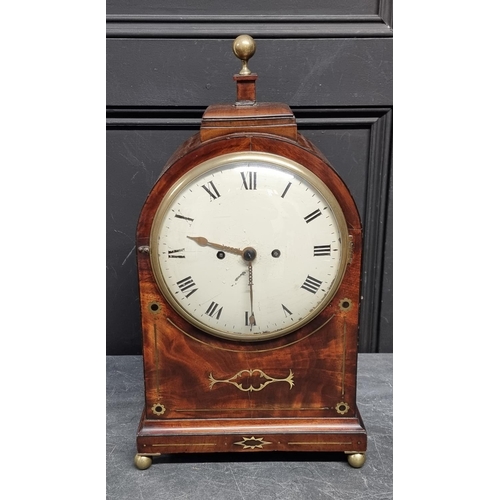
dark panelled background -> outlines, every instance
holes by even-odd
[[[107,15],[107,355],[141,354],[141,339],[135,249],[135,230],[142,204],[168,158],[181,143],[197,131],[204,109],[214,102],[234,102],[236,86],[231,77],[239,71],[240,64],[232,52],[232,40],[240,34],[250,34],[256,39],[257,49],[249,64],[251,71],[258,73],[257,96],[258,101],[284,102],[290,105],[297,118],[299,130],[319,147],[347,184],[357,203],[364,227],[364,247],[360,341],[360,352],[392,352],[392,3],[382,0],[317,0],[306,4],[295,0],[242,2],[189,0],[181,2],[150,0],[145,4],[137,0],[108,1]]]

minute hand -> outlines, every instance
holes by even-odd
[[[237,255],[243,256],[243,250],[232,247],[211,242],[209,242],[206,238],[202,237],[196,237],[186,236],[190,239],[194,241],[199,245],[203,247],[208,246],[219,250],[223,250]]]

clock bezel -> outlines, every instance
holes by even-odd
[[[192,164],[189,168],[168,190],[161,200],[152,222],[150,236],[150,258],[153,274],[160,291],[171,306],[178,314],[191,324],[202,331],[219,338],[233,342],[255,343],[282,337],[298,330],[318,316],[331,302],[342,282],[347,268],[349,251],[349,234],[346,219],[339,202],[332,192],[324,182],[310,170],[303,165],[289,158],[267,152],[245,151],[240,151],[220,155],[201,162]],[[307,182],[311,187],[321,194],[332,211],[339,229],[341,245],[340,260],[337,274],[327,293],[316,306],[299,320],[291,325],[269,333],[253,334],[229,333],[206,324],[190,314],[179,302],[165,280],[161,268],[158,249],[158,234],[165,217],[179,193],[198,179],[212,171],[220,169],[238,162],[259,162],[266,163],[271,166],[291,173]]]

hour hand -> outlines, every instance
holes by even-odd
[[[228,246],[211,242],[204,237],[198,237],[186,236],[190,239],[194,241],[199,245],[203,247],[208,246],[216,249],[221,250],[238,255],[243,256],[243,250]]]

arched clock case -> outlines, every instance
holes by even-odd
[[[368,438],[356,403],[357,350],[361,268],[362,230],[356,204],[343,181],[322,154],[298,132],[291,108],[281,103],[258,103],[255,98],[255,76],[246,65],[255,48],[252,38],[239,36],[232,48],[243,61],[242,71],[236,76],[237,102],[209,106],[203,116],[200,131],[180,147],[168,161],[143,206],[137,228],[137,256],[143,343],[145,403],[137,434],[136,466],[142,470],[150,466],[155,456],[176,453],[296,451],[345,452],[351,465],[358,468],[364,464]]]

